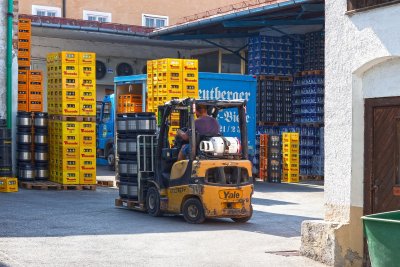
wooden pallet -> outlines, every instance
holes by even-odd
[[[108,187],[112,187],[114,186],[114,182],[112,181],[99,181],[98,179],[97,184],[97,186]]]
[[[299,177],[301,182],[302,181],[322,181],[324,180],[324,176],[316,175],[301,175]]]
[[[131,209],[135,210],[139,210],[143,211],[146,210],[145,205],[142,203],[137,202],[139,201],[127,199],[122,198],[118,198],[116,199],[115,200],[115,206],[121,208]]]
[[[21,188],[32,190],[32,189],[37,190],[60,190],[62,189],[60,184],[48,181],[22,181],[18,183]]]
[[[96,185],[72,185],[64,184],[60,184],[62,190],[75,190],[79,191],[84,190],[96,190]]]

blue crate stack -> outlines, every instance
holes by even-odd
[[[258,123],[266,126],[258,126],[258,133],[265,133],[271,135],[280,135],[284,132],[300,132],[300,175],[315,175],[322,176],[324,172],[323,130],[320,126],[324,120],[324,31],[319,31],[300,35],[294,35],[278,37],[260,36],[249,38],[248,55],[248,73],[258,76],[258,81],[256,115]],[[290,126],[280,126],[285,124],[286,123]]]

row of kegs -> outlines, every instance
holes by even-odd
[[[0,119],[0,176],[3,177],[11,177],[12,175],[12,157],[11,148],[12,144],[11,133],[11,129],[7,129],[6,122],[6,120],[2,119]]]
[[[17,150],[18,178],[21,180],[29,181],[38,180],[48,180],[49,176],[49,164],[48,129],[48,117],[47,113],[39,112],[35,113],[25,112],[18,112],[17,117]]]
[[[138,178],[140,170],[149,170],[151,163],[154,150],[153,148],[156,146],[156,142],[149,142],[150,137],[143,137],[147,135],[154,135],[157,130],[156,118],[154,113],[143,112],[141,113],[119,114],[117,118],[117,151],[118,155],[117,168],[118,178],[120,182],[119,187],[119,194],[121,198],[137,199],[138,193]],[[140,175],[146,176],[148,172],[144,172]],[[140,152],[140,160],[138,157],[138,152]]]

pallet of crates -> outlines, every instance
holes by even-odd
[[[30,68],[31,54],[31,20],[26,18],[22,18],[18,20],[18,53],[17,51],[18,64],[19,68],[28,69]]]
[[[259,155],[259,178],[264,181],[267,181],[268,179],[268,135],[266,134],[260,134],[260,138]]]
[[[295,183],[299,182],[299,157],[300,153],[299,148],[300,150],[299,141],[299,133],[291,133],[283,132],[282,135],[282,148],[283,158],[282,156],[283,162],[283,177],[285,182],[291,183]]]
[[[279,135],[269,135],[268,146],[268,181],[272,183],[280,183],[282,179],[282,153],[281,136]]]

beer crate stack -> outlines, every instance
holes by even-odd
[[[260,134],[260,138],[259,155],[259,178],[265,181],[268,179],[268,135],[266,134]]]
[[[43,76],[41,70],[30,70],[31,60],[31,20],[23,18],[18,20],[18,50],[17,54],[18,60],[18,69],[19,67],[18,76],[18,111],[29,112],[43,112]]]
[[[282,142],[283,164],[283,181],[290,183],[295,183],[299,182],[299,168],[300,148],[299,133],[288,133],[286,132],[282,134]]]
[[[96,185],[96,92],[95,63],[96,57],[94,53],[84,52],[74,52],[64,51],[62,52],[50,53],[47,57],[48,81],[48,101],[50,144],[50,180],[65,185]]]
[[[18,192],[18,179],[12,176],[12,169],[11,146],[12,142],[11,135],[11,129],[6,129],[6,120],[1,119],[0,122],[0,193],[3,192],[5,193],[10,192]]]
[[[269,135],[268,144],[268,182],[275,183],[280,183],[282,179],[281,180],[282,174],[282,155],[281,136],[277,135]]]
[[[173,99],[192,98],[198,98],[199,94],[198,84],[199,80],[198,71],[198,60],[194,59],[186,59],[164,58],[166,59],[150,60],[147,63],[147,82],[148,88],[147,107],[147,111],[156,113],[158,118],[158,106],[163,105],[168,101]],[[171,145],[176,134],[177,129],[179,129],[179,114],[172,114],[171,119],[171,126],[169,132],[169,141]]]

